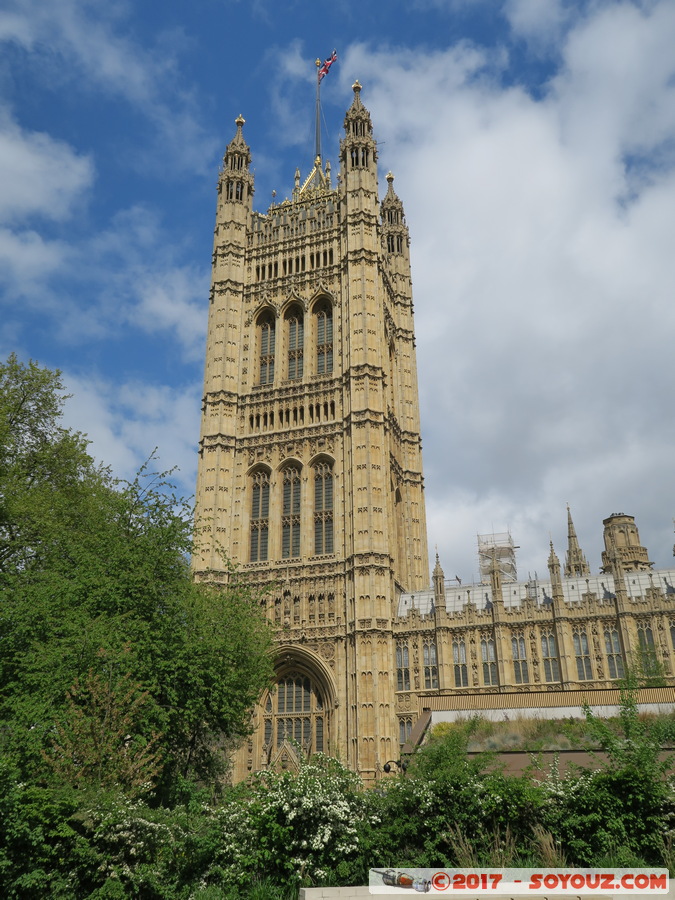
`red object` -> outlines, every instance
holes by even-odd
[[[337,59],[337,54],[336,50],[333,50],[331,55],[324,62],[320,68],[318,72],[318,78],[319,82],[327,75],[329,70],[331,66]]]

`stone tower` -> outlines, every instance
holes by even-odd
[[[399,754],[398,724],[395,713],[396,649],[392,628],[400,592],[421,590],[429,584],[408,232],[391,173],[382,203],[378,196],[377,149],[369,113],[362,103],[358,81],[345,118],[337,188],[331,184],[330,165],[318,158],[303,185],[297,170],[291,198],[271,205],[266,213],[254,213],[250,150],[243,137],[244,121],[240,116],[219,177],[196,505],[202,544],[193,561],[196,577],[226,582],[228,559],[254,584],[268,587],[267,610],[277,629],[276,690],[261,699],[252,740],[238,753],[235,776],[267,766],[293,766],[299,750],[323,750],[342,757],[368,781]]]
[[[603,520],[605,548],[602,553],[602,563],[603,571],[612,571],[612,550],[616,548],[624,572],[649,571],[653,565],[649,560],[647,549],[640,544],[639,532],[633,516],[617,513]]]

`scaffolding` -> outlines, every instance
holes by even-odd
[[[514,543],[511,533],[507,531],[502,533],[495,533],[484,535],[477,535],[480,577],[481,583],[490,584],[490,575],[494,561],[496,561],[502,576],[502,582],[517,582],[516,558],[515,550],[520,548]]]

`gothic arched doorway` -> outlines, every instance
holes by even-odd
[[[301,748],[305,755],[327,751],[329,740],[329,713],[324,689],[306,672],[293,668],[283,673],[278,680],[275,691],[268,693],[263,705],[263,752],[270,756],[287,741]]]

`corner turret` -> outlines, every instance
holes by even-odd
[[[235,121],[237,128],[235,135],[227,146],[223,161],[223,167],[219,181],[219,192],[222,202],[240,204],[250,212],[252,208],[252,200],[254,189],[254,178],[250,171],[251,156],[250,149],[243,138],[243,127],[245,120],[240,114]]]

